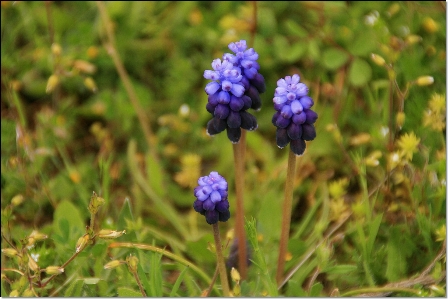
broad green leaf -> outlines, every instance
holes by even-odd
[[[303,55],[306,51],[308,47],[308,44],[304,42],[297,42],[291,46],[289,55],[288,57],[288,61],[290,62],[294,62],[299,60]]]
[[[350,67],[348,76],[349,76],[350,83],[355,86],[358,87],[365,85],[371,78],[372,72],[371,66],[364,60],[359,58],[355,58],[357,59],[354,59]]]
[[[368,30],[366,30],[360,34],[356,35],[355,39],[353,43],[348,49],[353,55],[358,56],[363,56],[368,55],[374,51],[375,51],[376,47],[377,39],[372,31]]]
[[[64,200],[58,204],[54,213],[54,231],[58,234],[65,237],[75,238],[77,240],[85,230],[84,222],[78,209],[75,205],[68,201]],[[68,232],[69,236],[66,236]]]
[[[126,287],[119,287],[118,290],[118,296],[121,297],[143,297],[142,293]]]
[[[333,70],[337,69],[342,66],[347,62],[349,58],[349,54],[346,52],[340,49],[335,48],[331,48],[326,50],[325,50],[323,54],[322,61],[325,67],[331,70]]]

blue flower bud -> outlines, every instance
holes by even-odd
[[[194,194],[197,199],[193,202],[193,207],[195,211],[206,217],[206,222],[209,224],[213,224],[219,221],[226,221],[230,218],[229,203],[227,199],[228,185],[226,179],[213,170],[209,176],[200,177],[198,180],[198,186],[194,188]]]
[[[277,145],[281,148],[285,147],[289,143],[292,151],[297,155],[301,155],[305,152],[306,145],[305,141],[309,141],[315,139],[316,135],[314,124],[318,117],[317,113],[309,109],[314,105],[314,101],[308,95],[309,90],[306,84],[300,82],[300,77],[296,74],[278,80],[273,99],[274,108],[276,111],[272,118],[272,123],[277,127],[276,138]]]

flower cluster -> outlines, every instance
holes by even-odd
[[[207,134],[214,135],[226,130],[229,140],[233,143],[238,143],[241,135],[241,128],[251,131],[256,129],[258,125],[255,117],[246,111],[250,108],[258,111],[261,107],[260,93],[265,92],[265,84],[264,77],[258,73],[260,67],[256,60],[258,59],[258,55],[253,48],[247,49],[246,40],[241,41],[229,44],[229,48],[235,54],[225,53],[222,59],[216,59],[211,63],[213,70],[204,70],[204,78],[208,79],[213,81],[206,85],[205,90],[208,95],[208,102],[206,106],[207,111],[211,113],[214,117],[207,123]]]
[[[193,204],[194,210],[203,215],[204,215],[208,224],[214,224],[218,222],[218,220],[224,222],[230,218],[229,203],[227,199],[228,193],[228,184],[224,177],[223,177],[216,172],[212,171],[209,176],[199,177],[198,182],[199,186],[194,189],[194,194],[197,199]]]
[[[273,100],[274,104],[274,109],[277,111],[272,118],[272,122],[277,128],[276,137],[277,145],[281,148],[285,147],[289,142],[292,151],[297,155],[301,155],[305,152],[306,145],[305,141],[313,140],[316,136],[314,124],[318,117],[317,113],[309,109],[314,105],[314,101],[308,95],[308,88],[304,83],[300,83],[300,76],[296,74],[292,76],[287,76],[283,79],[278,80]]]

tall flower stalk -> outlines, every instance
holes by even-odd
[[[233,145],[235,172],[236,204],[236,213],[235,230],[238,241],[238,268],[242,278],[245,279],[247,275],[247,252],[244,225],[244,204],[243,200],[244,184],[245,130],[251,131],[257,129],[258,125],[255,117],[246,111],[250,108],[258,111],[261,107],[260,93],[265,92],[265,84],[264,77],[257,71],[261,68],[257,62],[258,55],[253,48],[247,49],[246,41],[242,40],[228,45],[233,54],[225,53],[221,59],[215,59],[212,63],[213,70],[206,70],[203,77],[210,80],[205,89],[208,96],[208,101],[206,108],[214,117],[207,123],[207,133],[212,136],[226,130],[227,136]]]
[[[317,113],[310,109],[314,104],[312,98],[308,96],[309,89],[305,84],[300,82],[300,76],[296,74],[295,75],[286,77],[277,81],[277,87],[273,98],[274,108],[277,111],[272,118],[272,122],[277,128],[276,137],[276,141],[279,148],[283,148],[290,143],[290,151],[288,157],[288,163],[282,214],[282,222],[276,278],[278,284],[281,283],[284,270],[290,227],[294,181],[296,156],[302,156],[306,148],[306,141],[312,141],[316,136],[314,124],[318,117]]]
[[[230,218],[229,203],[227,198],[228,194],[228,185],[226,180],[216,172],[212,171],[209,176],[200,177],[198,180],[198,185],[194,190],[194,195],[197,198],[193,205],[194,209],[202,215],[204,215],[208,224],[212,225],[217,258],[217,266],[219,271],[223,293],[225,297],[230,297],[229,285],[227,277],[226,265],[225,265],[219,231],[218,221],[226,222]]]

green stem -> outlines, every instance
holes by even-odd
[[[292,204],[295,170],[296,156],[291,150],[289,151],[287,173],[286,180],[283,207],[282,224],[280,240],[278,260],[278,264],[276,278],[277,284],[281,283],[284,270],[285,262],[285,258],[287,251],[287,247],[289,236],[290,225]]]
[[[363,288],[355,290],[349,291],[341,295],[341,297],[345,297],[366,293],[374,293],[393,292],[400,292],[411,293],[415,295],[421,295],[419,291],[414,289],[398,287],[387,287],[377,288],[373,287],[371,288]]]
[[[244,205],[243,201],[244,183],[244,165],[245,143],[245,130],[242,130],[242,134],[239,143],[233,145],[235,176],[236,200],[236,212],[235,231],[238,243],[238,269],[240,273],[242,280],[246,279],[247,275],[247,261],[246,263],[247,256],[246,239],[244,227]]]
[[[224,297],[228,297],[230,296],[229,285],[227,277],[227,273],[223,255],[222,251],[222,247],[220,237],[218,222],[212,225],[215,242],[217,259],[217,263],[220,275],[221,283],[221,285],[223,292]]]

